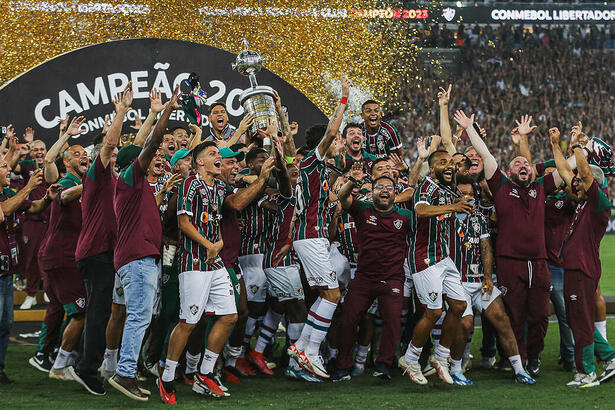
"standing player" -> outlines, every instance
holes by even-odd
[[[495,159],[484,142],[473,127],[474,114],[469,118],[461,111],[457,111],[454,118],[466,131],[473,146],[482,158],[485,175],[494,198],[498,221],[498,240],[496,246],[496,256],[498,284],[504,295],[503,299],[509,313],[511,323],[522,359],[528,362],[526,368],[532,377],[536,377],[540,370],[539,354],[543,350],[549,315],[550,273],[548,269],[544,236],[545,196],[554,191],[563,182],[557,171],[532,181],[532,168],[526,158],[518,156],[511,161],[506,176],[501,172]],[[524,117],[518,128],[520,135],[528,135],[531,130],[531,117]],[[527,345],[526,342],[526,321],[527,323]]]
[[[382,114],[379,103],[373,100],[367,100],[362,105],[361,117],[363,120],[363,145],[365,150],[379,158],[390,156],[391,152],[400,154],[402,145],[397,132],[394,127],[382,120]]]
[[[338,330],[339,346],[338,369],[332,377],[335,381],[351,379],[349,371],[352,367],[356,330],[357,324],[374,300],[378,300],[379,311],[383,320],[383,328],[379,354],[375,364],[376,371],[375,375],[388,380],[390,376],[388,368],[392,363],[400,334],[401,314],[403,302],[404,271],[403,265],[407,255],[408,238],[412,228],[411,212],[394,206],[395,194],[395,185],[393,179],[384,175],[372,182],[373,203],[358,201],[350,195],[359,181],[351,176],[350,181],[344,185],[337,194],[344,209],[348,211],[356,222],[358,243],[360,250],[355,278],[351,282],[342,306],[342,314]]]
[[[215,363],[237,318],[233,286],[228,273],[219,254],[224,244],[220,232],[220,223],[222,208],[227,207],[237,211],[248,205],[261,191],[268,179],[273,166],[273,159],[266,161],[256,182],[249,187],[234,194],[231,187],[215,177],[220,175],[221,156],[214,142],[209,141],[199,144],[193,151],[193,160],[197,173],[182,182],[179,191],[177,210],[179,227],[183,234],[183,239],[180,251],[180,273],[179,278],[180,300],[180,321],[174,329],[171,335],[163,374],[157,381],[163,403],[176,404],[174,383],[176,366],[191,333],[203,314],[219,316],[208,335],[206,348],[199,371],[194,376],[192,390],[198,393],[220,397],[228,395],[223,392],[214,380],[213,372]]]
[[[124,117],[130,108],[133,95],[130,81],[123,94],[115,117],[104,139],[99,153],[83,178],[83,191],[81,201],[81,209],[83,224],[76,247],[75,258],[85,283],[87,304],[84,334],[83,354],[79,363],[73,371],[73,378],[85,387],[88,392],[95,395],[105,395],[103,384],[98,380],[97,371],[102,361],[105,348],[105,330],[111,311],[113,289],[115,277],[115,269],[113,265],[113,250],[116,234],[114,224],[108,223],[115,218],[112,199],[115,186],[115,178],[112,171],[115,161],[112,157],[117,154],[117,146],[120,142],[121,129]]]
[[[322,125],[314,126],[307,131],[306,144],[311,151],[301,162],[297,196],[298,200],[297,211],[299,224],[296,230],[293,246],[301,261],[309,284],[312,289],[318,289],[320,294],[310,309],[306,323],[298,340],[288,348],[288,354],[297,360],[302,367],[316,375],[325,378],[329,377],[319,353],[320,345],[325,338],[340,297],[339,287],[336,276],[329,259],[329,244],[326,226],[327,216],[327,207],[329,199],[328,170],[326,163],[326,154],[337,135],[342,121],[352,83],[347,77],[341,76],[342,97],[334,115],[326,128]]]
[[[557,168],[569,188],[577,195],[578,202],[569,231],[560,252],[565,270],[564,279],[564,291],[567,321],[573,333],[575,345],[575,361],[578,372],[567,385],[573,387],[592,387],[608,380],[615,375],[615,351],[593,326],[595,303],[594,298],[601,274],[600,243],[609,221],[611,204],[607,195],[601,187],[604,182],[604,173],[598,166],[588,164],[584,154],[584,150],[578,143],[572,147],[578,168],[578,176],[575,177],[570,167],[564,158],[559,145],[559,129],[553,128],[549,130]],[[605,369],[599,380],[595,374],[594,355],[607,362]]]
[[[459,331],[460,319],[466,308],[466,295],[461,283],[461,276],[449,255],[449,237],[451,230],[450,224],[454,222],[455,212],[470,212],[473,206],[467,199],[459,197],[451,188],[454,184],[455,168],[452,158],[446,151],[437,150],[427,158],[431,173],[421,181],[415,191],[414,200],[413,224],[415,231],[411,238],[408,260],[414,285],[420,302],[427,307],[421,319],[416,323],[411,341],[404,356],[399,361],[400,366],[406,370],[411,380],[419,384],[428,383],[421,371],[419,357],[432,329],[442,313],[443,300],[446,300],[449,308],[442,326],[442,338],[434,352],[434,358],[431,362],[442,380],[449,384],[453,383],[448,368],[448,358],[452,341]]]

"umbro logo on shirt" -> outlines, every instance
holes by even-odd
[[[371,215],[366,221],[366,223],[372,225],[377,226],[377,217],[373,215]]]
[[[577,295],[573,294],[574,295],[570,295],[570,300],[573,301],[577,301]]]

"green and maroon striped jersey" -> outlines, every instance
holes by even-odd
[[[300,163],[300,173],[298,181],[297,202],[297,228],[295,231],[295,240],[299,240],[313,238],[328,238],[326,226],[329,219],[328,214],[329,190],[328,182],[329,172],[324,159],[320,157],[318,147],[307,155]]]
[[[420,272],[449,256],[449,238],[451,230],[450,224],[454,223],[455,213],[450,213],[428,218],[417,218],[416,212],[412,212],[413,227],[414,231],[411,237],[408,260],[411,273]],[[436,206],[453,204],[456,195],[453,191],[441,186],[428,176],[419,183],[415,191],[413,200],[415,209],[418,204],[424,204]]]
[[[221,237],[219,225],[224,201],[227,196],[233,193],[233,188],[218,179],[214,180],[213,186],[208,186],[197,174],[187,178],[180,184],[177,208],[177,215],[185,214],[190,217],[190,221],[200,234],[212,243],[217,242]],[[221,269],[224,265],[219,255],[213,264],[206,264],[207,254],[207,249],[183,234],[179,255],[180,259],[180,272],[193,271],[209,271]]]
[[[348,259],[351,267],[356,267],[358,260],[358,256],[359,252],[358,245],[357,230],[355,222],[352,216],[348,212],[343,212],[340,216],[338,223],[338,239],[341,245],[342,254]]]
[[[240,256],[256,254],[262,254],[267,231],[271,229],[271,224],[273,220],[272,213],[260,206],[263,201],[268,199],[266,196],[253,201],[239,213],[242,221]],[[249,186],[242,181],[237,184],[238,189]]]
[[[263,250],[264,255],[263,264],[263,268],[268,268],[273,267],[273,260],[288,240],[293,216],[294,216],[297,199],[294,195],[290,198],[286,198],[279,194],[272,198],[277,207],[277,212],[273,218],[271,226],[273,228],[267,232]],[[281,262],[278,266],[288,266],[293,263],[292,256],[292,252],[288,252]]]
[[[455,224],[456,228],[454,244],[455,248],[455,263],[462,276],[462,281],[471,283],[482,282],[483,278],[483,268],[481,256],[480,242],[482,239],[489,238],[488,222],[483,213],[479,210],[475,209],[465,220],[455,219]]]

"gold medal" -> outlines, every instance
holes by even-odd
[[[465,245],[468,250],[470,250],[472,248],[472,244],[468,242],[465,242]]]

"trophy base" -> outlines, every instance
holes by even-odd
[[[244,90],[240,96],[240,101],[246,113],[252,114],[254,117],[254,121],[251,127],[251,131],[255,134],[258,128],[264,129],[267,128],[269,118],[277,120],[277,114],[273,98],[274,94],[272,88],[267,86],[257,86],[255,87]]]

